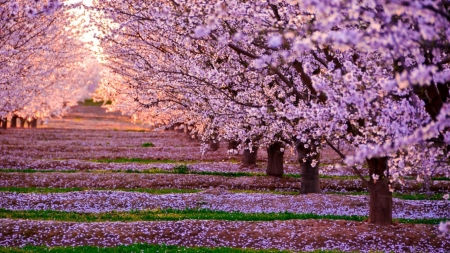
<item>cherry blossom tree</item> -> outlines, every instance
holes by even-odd
[[[74,15],[68,11],[60,2],[53,1],[10,1],[0,3],[0,54],[0,74],[2,82],[0,93],[0,117],[4,119],[3,127],[6,128],[6,118],[10,118],[12,127],[17,126],[16,121],[18,117],[22,117],[21,124],[23,126],[25,117],[32,122],[32,126],[36,126],[36,119],[60,115],[86,94],[84,76],[87,66],[82,59],[89,59],[90,53],[79,39],[79,29],[71,25]]]
[[[118,2],[98,2],[96,6],[103,47],[111,77],[103,82],[98,97],[112,99],[111,109],[122,111],[158,124],[183,123],[202,135],[204,140],[212,138],[223,138],[241,142],[241,147],[268,146],[269,159],[268,174],[282,176],[283,152],[288,147],[296,148],[302,168],[302,193],[319,192],[318,168],[320,149],[325,144],[338,153],[367,186],[370,193],[370,222],[389,225],[392,221],[392,182],[401,181],[403,175],[412,173],[430,177],[431,172],[448,173],[447,103],[449,78],[448,3],[439,1],[283,1],[160,1],[153,3],[145,3],[130,0]],[[345,153],[336,147],[336,142],[343,139],[352,150]],[[366,181],[364,174],[371,178]]]

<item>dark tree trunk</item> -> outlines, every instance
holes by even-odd
[[[37,119],[33,118],[30,123],[31,128],[37,128]]]
[[[18,117],[17,115],[13,115],[11,120],[11,124],[10,127],[13,128],[17,128],[17,121]]]
[[[19,117],[20,125],[21,128],[24,128],[25,127],[26,119],[25,119],[21,117]]]
[[[212,139],[210,140],[209,141],[209,149],[212,151],[217,151],[220,147],[220,141],[219,141],[216,139]]]
[[[320,187],[319,172],[319,168],[320,154],[318,153],[314,155],[308,156],[312,152],[316,152],[316,150],[309,148],[305,148],[303,143],[299,143],[296,147],[298,155],[298,160],[300,164],[301,168],[301,185],[300,194],[317,193],[321,193]],[[313,160],[316,160],[315,166],[312,166]]]
[[[228,143],[228,150],[238,149],[236,148],[239,146],[239,142],[238,141],[230,140]]]
[[[282,176],[284,172],[283,163],[283,159],[284,151],[281,151],[282,147],[284,149],[283,143],[277,142],[272,144],[267,148],[268,156],[268,164],[266,172],[268,175],[280,177]]]
[[[389,189],[389,181],[385,174],[388,169],[388,159],[386,156],[381,158],[375,158],[367,159],[369,170],[370,176],[370,180],[368,183],[368,188],[370,196],[369,205],[369,217],[370,223],[381,225],[388,225],[392,224],[392,193]],[[376,180],[373,176],[378,177]]]
[[[0,118],[1,124],[1,128],[3,129],[7,129],[7,118]]]
[[[251,153],[249,149],[244,149],[243,153],[242,160],[241,159],[242,164],[247,165],[255,165],[256,163],[258,147],[257,146],[253,146],[252,148],[252,152]]]

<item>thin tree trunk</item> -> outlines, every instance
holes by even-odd
[[[217,151],[220,147],[220,141],[215,138],[210,140],[209,141],[209,149],[212,151]]]
[[[37,128],[37,119],[35,118],[33,118],[30,123],[31,128]]]
[[[19,117],[20,125],[21,128],[24,128],[25,127],[26,119],[21,117]]]
[[[242,158],[241,163],[244,165],[254,165],[256,164],[258,147],[257,146],[253,146],[251,151],[248,149],[244,149]]]
[[[284,147],[281,142],[276,142],[272,144],[267,148],[268,156],[268,164],[266,172],[268,175],[280,177],[283,175],[284,171],[283,164]]]
[[[429,198],[433,195],[432,194],[430,187],[431,189],[432,179],[430,175],[426,174],[424,176],[424,188],[426,196]]]
[[[370,196],[369,205],[369,217],[370,223],[381,225],[388,225],[392,224],[392,193],[389,189],[389,181],[385,174],[388,169],[388,157],[382,157],[380,158],[375,158],[367,159],[369,170],[370,176],[370,180],[368,183],[368,188]]]
[[[11,119],[11,123],[10,127],[13,128],[17,128],[17,121],[18,117],[17,115],[13,115]]]
[[[316,151],[310,148],[305,148],[303,143],[298,143],[296,148],[298,155],[298,160],[300,164],[301,168],[301,187],[300,192],[301,194],[316,193],[320,193],[321,191],[320,187],[319,172],[319,168],[320,154],[318,153],[309,157],[308,155]],[[313,160],[317,160],[314,163],[314,167],[313,164]]]
[[[236,148],[239,146],[239,142],[238,141],[230,140],[228,143],[228,150],[238,149]]]
[[[7,129],[7,118],[0,118],[1,122],[1,128],[3,129]]]

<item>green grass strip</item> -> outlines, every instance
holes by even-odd
[[[339,220],[362,221],[368,218],[365,216],[325,215],[320,215],[311,213],[299,214],[287,212],[279,213],[249,213],[235,212],[217,211],[206,209],[188,209],[182,210],[168,209],[144,210],[124,212],[85,213],[69,212],[49,210],[27,210],[13,211],[4,209],[0,209],[0,218],[17,219],[46,220],[51,220],[75,222],[91,222],[114,221],[128,222],[139,221],[176,221],[188,219],[201,220],[216,220],[239,221],[264,221],[287,220],[298,219],[302,220],[307,219],[322,219]],[[421,224],[438,224],[446,219],[394,219],[400,223]]]
[[[93,99],[85,99],[84,101],[79,103],[80,105],[85,106],[102,106],[104,102],[105,101],[94,102]],[[111,101],[107,101],[106,104],[108,105],[112,103]]]
[[[142,253],[152,253],[156,252],[173,253],[183,252],[188,253],[195,253],[199,252],[212,253],[274,253],[278,252],[283,253],[289,253],[294,251],[263,249],[265,250],[244,249],[220,247],[215,248],[199,247],[192,247],[176,246],[164,245],[142,244],[133,244],[129,245],[122,245],[114,247],[79,246],[74,247],[70,246],[66,247],[57,247],[35,246],[27,246],[22,248],[14,247],[0,247],[0,252],[7,253],[84,253],[133,253],[137,252]],[[339,253],[342,251],[324,250],[317,250],[313,251],[307,251],[313,253]]]

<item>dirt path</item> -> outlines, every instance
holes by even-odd
[[[92,212],[119,210],[163,208],[203,208],[215,210],[251,212],[280,212],[287,211],[300,213],[311,212],[319,214],[367,215],[367,196],[347,196],[323,194],[314,194],[299,196],[287,196],[272,194],[231,193],[227,190],[270,190],[299,191],[300,179],[291,177],[277,178],[262,176],[231,177],[187,174],[155,174],[102,172],[116,170],[143,170],[155,167],[170,171],[176,162],[187,162],[193,171],[232,172],[264,172],[267,155],[264,149],[259,149],[257,167],[244,169],[235,163],[239,161],[239,156],[227,156],[227,142],[222,142],[219,151],[208,151],[202,156],[200,152],[201,142],[189,140],[186,134],[174,131],[146,132],[150,128],[140,125],[134,125],[125,117],[118,114],[106,114],[102,108],[79,106],[68,116],[36,129],[10,129],[0,132],[0,167],[15,169],[33,168],[39,170],[75,170],[81,172],[71,173],[54,172],[48,173],[21,173],[0,172],[0,187],[19,187],[92,188],[113,189],[109,191],[92,191],[49,194],[18,194],[10,192],[0,193],[0,208],[15,210],[60,210]],[[108,246],[141,242],[214,247],[219,246],[264,249],[270,248],[298,250],[331,249],[346,251],[443,252],[450,250],[450,237],[441,238],[436,225],[416,225],[400,224],[382,227],[362,222],[353,222],[341,220],[296,220],[265,222],[247,222],[188,220],[173,222],[105,222],[85,223],[0,219],[0,245],[10,246],[37,245],[89,245]],[[402,201],[395,199],[394,212],[397,217],[417,218],[448,217],[450,208],[445,201]],[[321,188],[325,191],[359,191],[364,190],[360,180],[321,179]],[[135,188],[159,188],[202,189],[202,193],[156,195],[132,192],[115,191],[114,189],[130,189]],[[118,158],[122,157],[160,160],[149,164],[128,163],[124,164],[93,163],[92,159]],[[450,181],[434,181],[432,191],[447,193],[450,188]],[[339,160],[335,154],[325,149],[321,162],[324,167]],[[412,181],[406,181],[406,186],[397,186],[396,191],[421,191],[421,186]],[[351,171],[330,169],[327,173],[342,175],[352,175]],[[287,165],[287,173],[298,173],[298,165],[293,163]],[[287,163],[295,161],[295,154],[286,151]],[[142,143],[153,142],[155,148],[143,148]],[[102,170],[101,173],[87,173],[86,170]]]
[[[87,173],[83,172],[73,173],[64,173],[60,172],[46,173],[25,173],[15,172],[13,173],[0,173],[0,187],[42,187],[65,188],[72,188],[76,187],[83,188],[127,189],[142,188],[149,188],[153,189],[164,188],[197,189],[206,189],[219,187],[230,190],[234,189],[239,190],[265,190],[296,191],[300,191],[300,178],[286,177],[281,178],[264,176],[254,176],[232,177],[206,175],[184,174],[154,174],[132,173]],[[360,180],[321,179],[321,189],[324,191],[362,191],[366,190]],[[415,192],[419,191],[423,188],[414,181],[408,181],[404,186],[396,185],[396,192]],[[435,181],[430,189],[434,192],[448,192],[450,188],[450,181]]]
[[[347,215],[368,216],[368,196],[346,196],[319,194],[298,195],[294,196],[288,195],[250,193],[233,193],[219,188],[215,188],[198,193],[182,194],[167,194],[159,195],[136,192],[112,191],[80,191],[74,192],[41,194],[0,192],[0,208],[11,210],[54,210],[70,212],[93,213],[120,211],[167,209],[175,209],[179,210],[190,209],[205,209],[218,211],[252,213],[281,213],[285,212],[305,214],[310,213],[321,215]],[[450,204],[446,201],[416,201],[395,199],[393,205],[393,218],[421,219],[432,218],[443,218],[450,217]]]

